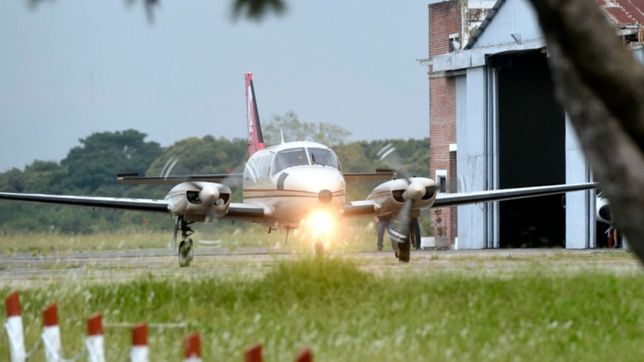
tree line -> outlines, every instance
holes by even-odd
[[[14,168],[0,174],[0,192],[14,192],[151,198],[163,198],[169,189],[167,185],[158,186],[144,185],[120,185],[115,182],[117,173],[136,173],[149,176],[242,172],[247,155],[246,140],[238,138],[230,139],[208,135],[183,139],[167,147],[162,147],[158,142],[146,140],[147,134],[130,129],[122,131],[94,133],[80,140],[80,144],[69,151],[66,157],[59,162],[36,160],[22,169]],[[266,139],[274,143],[279,142],[281,129],[287,129],[286,141],[301,139],[324,142],[332,146],[339,158],[344,172],[372,172],[379,168],[404,167],[411,175],[428,176],[429,168],[429,138],[346,142],[349,132],[335,125],[302,123],[293,112],[289,112],[284,116],[275,118],[265,126]],[[87,233],[118,230],[163,230],[170,226],[166,216],[146,213],[99,209],[88,212],[88,208],[7,201],[1,201],[0,206],[0,233],[23,232]],[[391,165],[379,160],[377,154],[380,149],[390,143],[396,146],[400,164]],[[374,184],[348,185],[349,199],[364,198]],[[240,190],[236,190],[233,200],[240,201]]]

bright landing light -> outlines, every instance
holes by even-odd
[[[323,210],[318,210],[313,212],[307,217],[306,221],[306,225],[314,237],[330,236],[333,232],[335,225],[335,220],[333,216],[327,211]]]

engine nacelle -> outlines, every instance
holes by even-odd
[[[420,177],[413,177],[408,180],[404,179],[397,179],[384,182],[380,184],[371,191],[367,198],[374,201],[381,206],[379,210],[381,214],[394,213],[398,212],[406,200],[410,199],[414,201],[414,209],[418,209],[430,207],[434,203],[436,195],[436,190],[435,183],[432,179]]]
[[[164,199],[169,202],[169,209],[173,214],[182,215],[188,219],[197,220],[202,220],[207,217],[221,218],[228,212],[232,193],[229,187],[221,184],[208,182],[184,182],[173,187]]]

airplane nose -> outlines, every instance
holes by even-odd
[[[327,168],[318,168],[316,167],[294,171],[289,173],[287,177],[280,177],[278,180],[278,188],[280,179],[283,183],[283,189],[304,191],[308,193],[315,193],[319,201],[326,204],[331,202],[336,192],[343,191],[345,186],[343,177],[337,169]]]
[[[333,196],[331,191],[324,189],[326,190],[321,190],[318,194],[318,198],[321,203],[326,204],[330,203],[332,199],[332,195]]]

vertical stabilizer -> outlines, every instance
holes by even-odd
[[[252,77],[252,72],[245,73],[246,101],[246,105],[248,129],[248,150],[249,156],[260,150],[265,148],[261,127],[258,111],[255,95]]]

